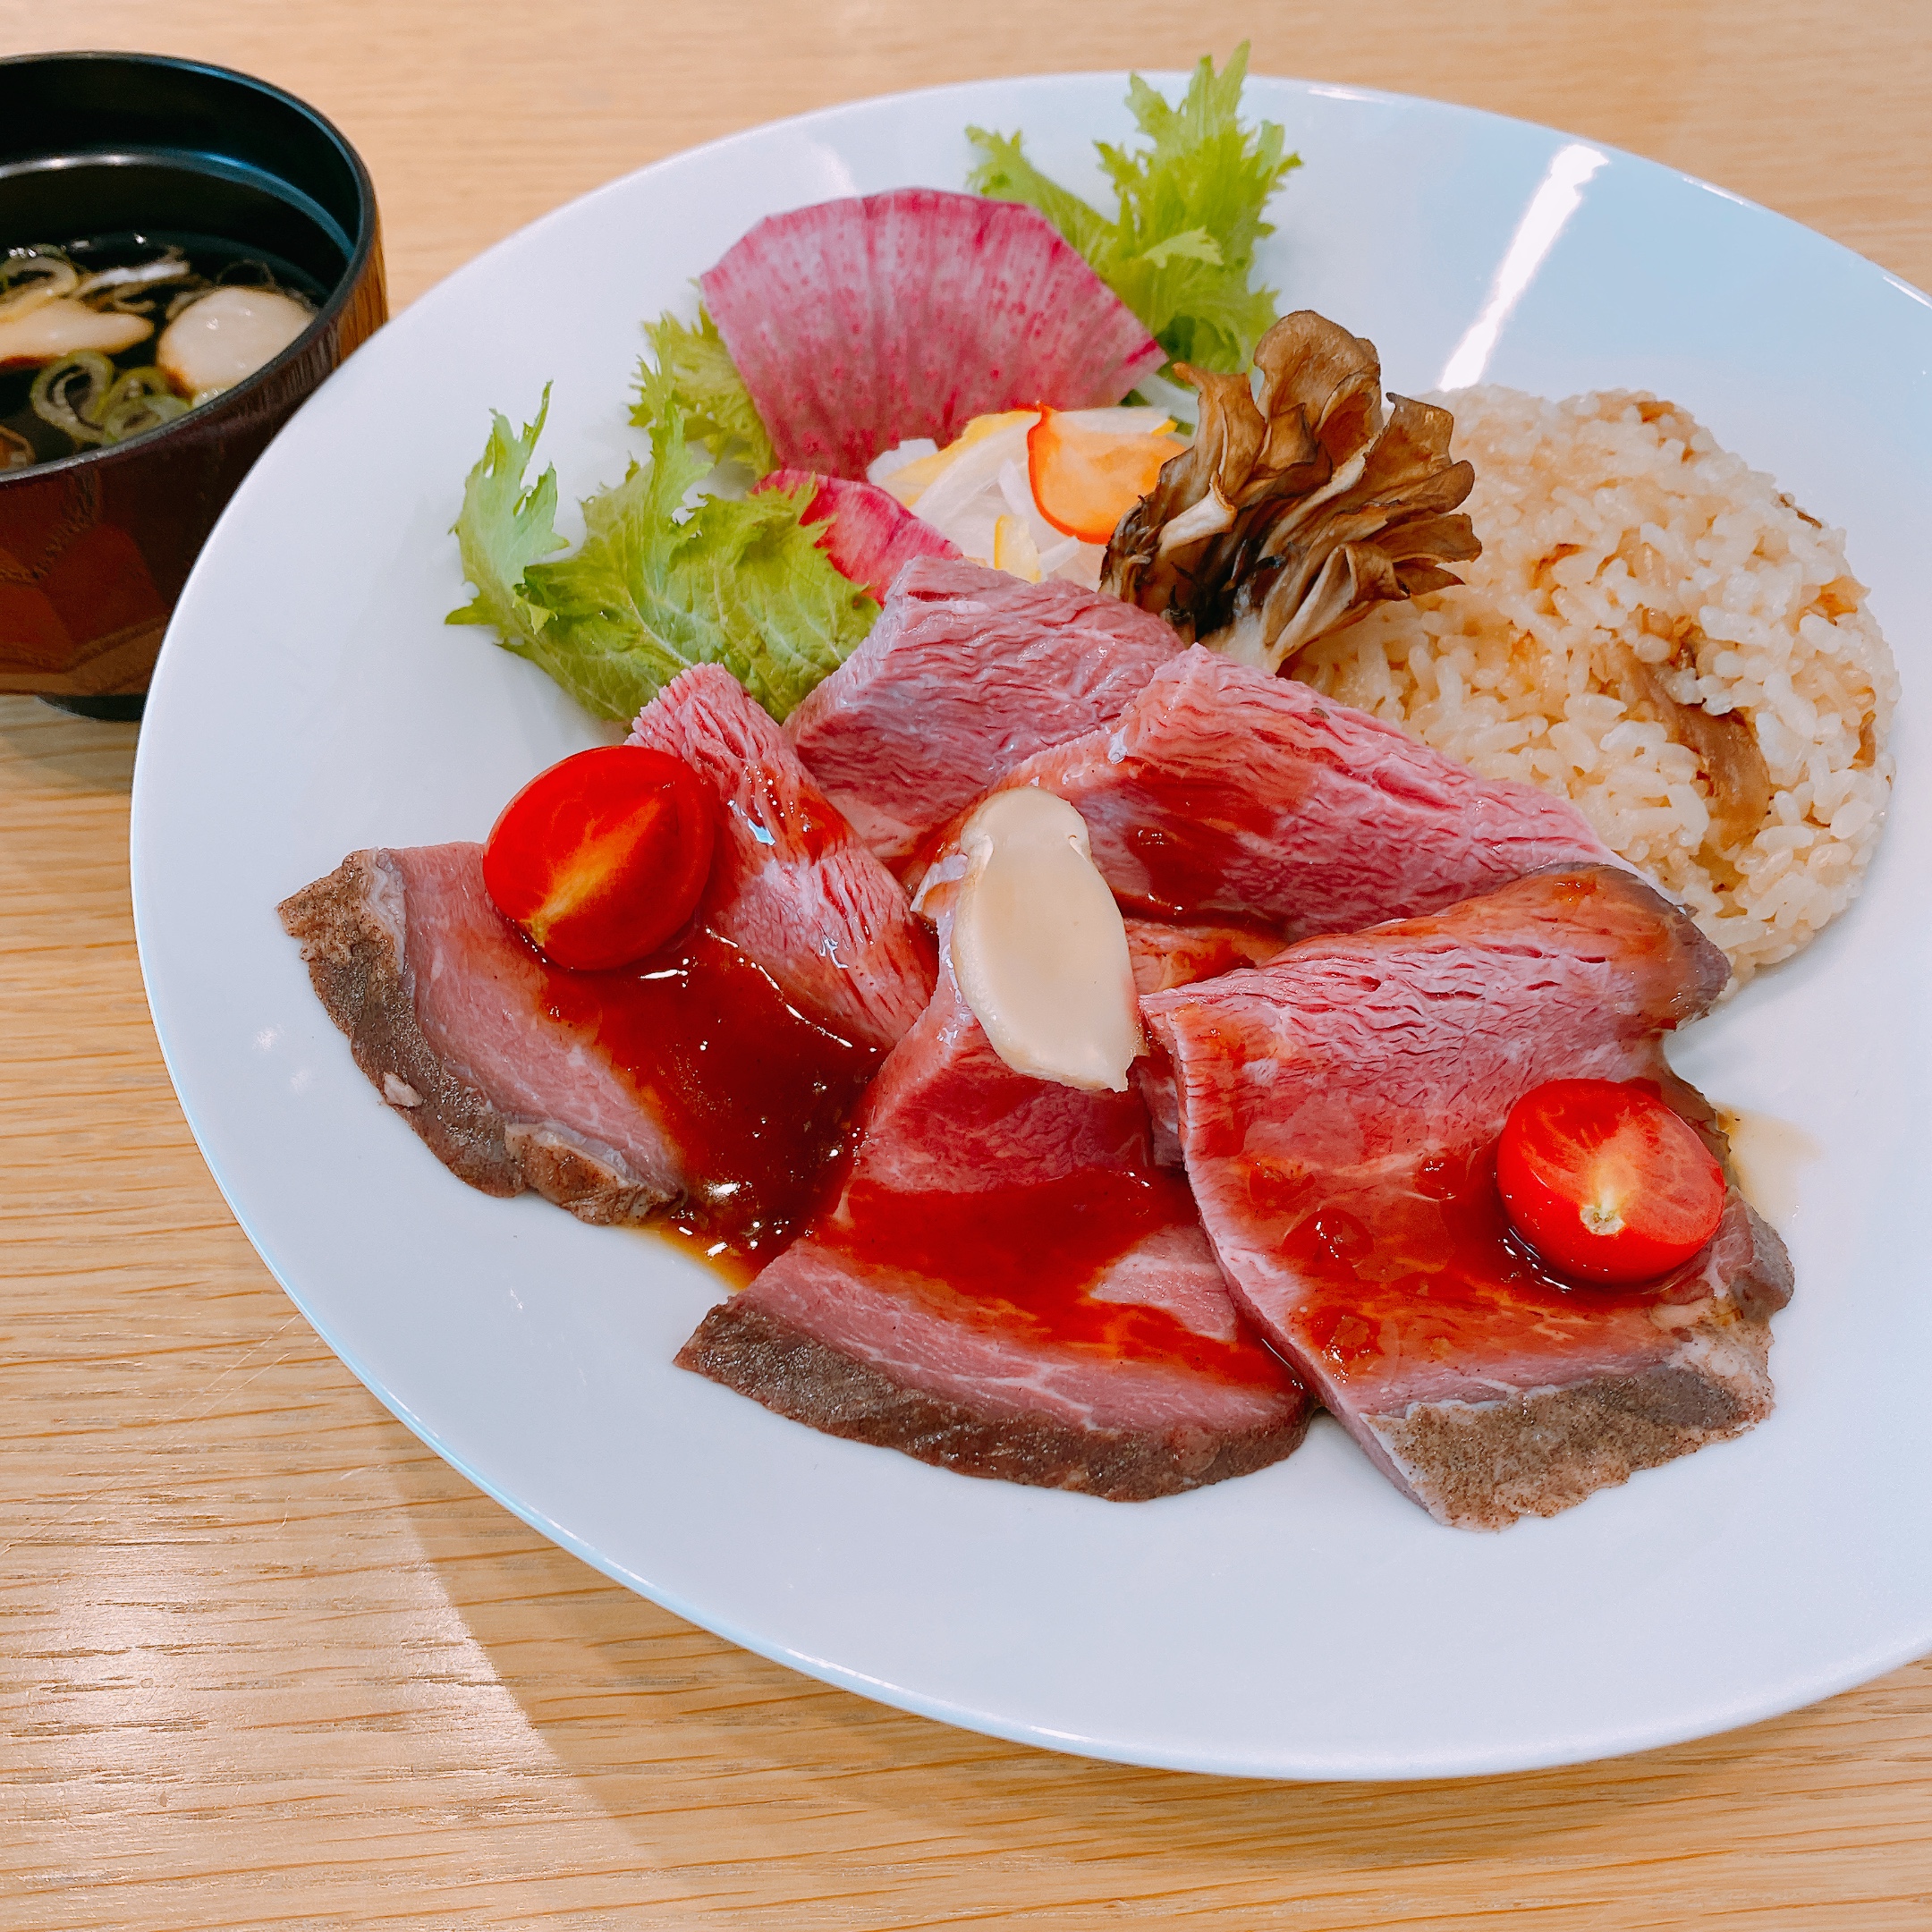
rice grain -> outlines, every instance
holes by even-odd
[[[1634,393],[1589,394],[1556,402],[1496,386],[1440,397],[1456,414],[1454,453],[1474,462],[1478,481],[1467,505],[1485,548],[1461,586],[1383,606],[1302,652],[1292,674],[1342,701],[1374,712],[1489,776],[1526,779],[1572,799],[1608,844],[1679,900],[1732,961],[1736,983],[1800,949],[1852,901],[1880,834],[1894,767],[1885,743],[1898,691],[1894,662],[1846,562],[1843,533],[1822,527],[1675,405]]]

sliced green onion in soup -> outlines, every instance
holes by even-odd
[[[117,372],[108,356],[94,351],[82,351],[43,366],[34,377],[29,400],[36,415],[80,445],[97,445],[106,440],[97,418],[116,380]]]
[[[104,442],[115,444],[184,415],[192,405],[175,393],[157,368],[124,371],[112,387],[99,410],[98,422]]]
[[[106,355],[86,350],[46,366],[36,376],[30,396],[35,414],[82,445],[114,445],[184,414],[191,405],[174,392],[157,367],[117,373]]]
[[[80,281],[79,272],[64,252],[38,248],[0,258],[0,312],[14,317],[47,301],[72,293]]]

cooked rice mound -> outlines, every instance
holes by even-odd
[[[1572,799],[1608,844],[1678,898],[1731,959],[1736,982],[1800,949],[1851,902],[1879,835],[1894,766],[1885,743],[1898,687],[1893,657],[1846,564],[1842,533],[1823,528],[1674,405],[1633,393],[1589,394],[1558,402],[1489,386],[1442,398],[1455,412],[1454,455],[1472,461],[1478,481],[1467,505],[1485,549],[1462,586],[1387,605],[1307,648],[1292,673],[1344,702],[1372,711],[1489,776],[1527,779]]]

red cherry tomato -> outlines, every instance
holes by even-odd
[[[1540,1257],[1561,1271],[1592,1281],[1621,1284],[1650,1280],[1695,1255],[1713,1237],[1722,1215],[1727,1188],[1721,1167],[1688,1123],[1642,1085],[1590,1079],[1551,1081],[1533,1089],[1516,1103],[1504,1127],[1496,1155],[1497,1184],[1512,1224]]]
[[[496,908],[557,965],[586,970],[619,967],[656,949],[685,925],[695,910],[710,869],[716,829],[711,801],[697,774],[680,758],[641,747],[623,745],[589,750],[565,758],[532,780],[506,806],[489,835],[482,858],[485,886]]]

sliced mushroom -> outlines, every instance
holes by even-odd
[[[1620,694],[1632,714],[1663,724],[1671,740],[1694,753],[1709,789],[1710,842],[1724,852],[1734,852],[1749,843],[1764,823],[1771,807],[1773,787],[1768,767],[1750,720],[1738,711],[1714,715],[1699,705],[1685,705],[1671,696],[1659,666],[1645,664],[1627,645],[1619,648],[1617,668]]]
[[[12,305],[0,311],[0,369],[42,366],[87,350],[114,356],[152,335],[152,323],[127,313],[99,311],[75,299],[64,296]]]
[[[1181,632],[1257,665],[1276,668],[1370,603],[1400,598],[1461,581],[1445,565],[1481,554],[1468,516],[1455,513],[1474,485],[1472,466],[1449,457],[1453,417],[1440,408],[1383,394],[1375,347],[1309,310],[1279,320],[1256,346],[1254,377],[1215,376],[1178,366],[1202,400],[1195,444],[1165,467],[1155,489],[1122,520],[1106,556],[1102,587],[1164,617]]]
[[[968,863],[954,903],[949,951],[961,993],[1001,1060],[1019,1072],[1089,1091],[1124,1091],[1143,1042],[1129,946],[1119,907],[1092,860],[1086,825],[1074,807],[1043,789],[1025,786],[993,792],[972,814],[959,836]]]

